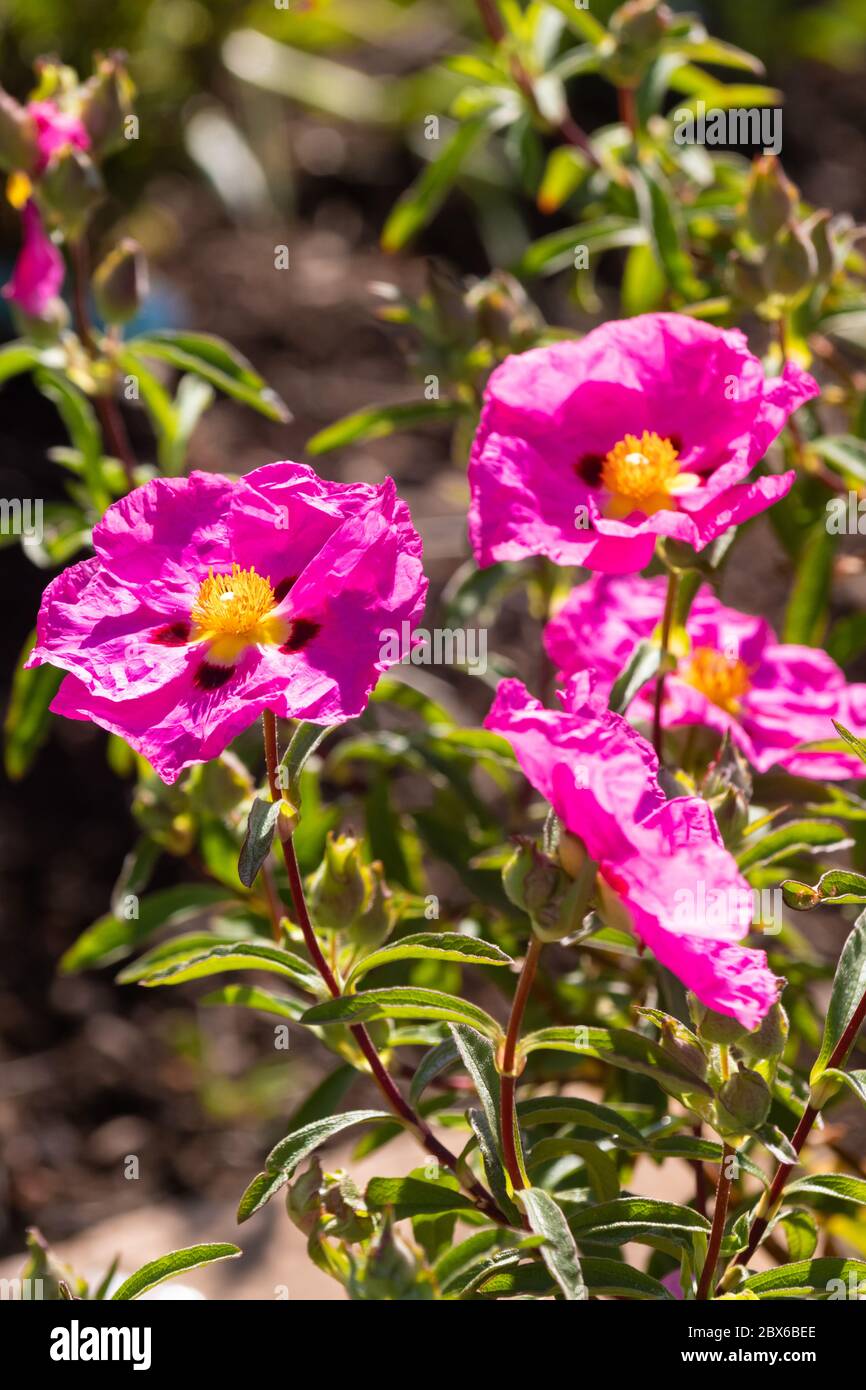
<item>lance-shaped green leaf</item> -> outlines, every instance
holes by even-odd
[[[460,1060],[460,1053],[453,1038],[448,1038],[431,1048],[423,1057],[416,1070],[410,1086],[410,1103],[415,1106],[429,1085],[440,1076],[458,1064]]]
[[[862,1104],[866,1105],[866,1070],[843,1071],[835,1068],[827,1068],[822,1075],[822,1081],[835,1080],[841,1084],[847,1086]]]
[[[249,941],[239,941],[234,943],[218,945],[205,952],[195,950],[185,959],[175,959],[167,966],[157,965],[137,979],[144,987],[171,986],[202,978],[235,970],[255,970],[278,974],[291,980],[309,993],[320,993],[323,987],[321,979],[313,966],[292,951],[269,944]]]
[[[672,192],[660,171],[652,171],[645,164],[634,171],[634,186],[639,212],[650,244],[672,287],[688,300],[696,300],[702,297],[706,288],[696,276],[687,248],[686,235],[679,209]]]
[[[62,957],[59,968],[66,974],[111,963],[127,953],[161,927],[178,926],[207,910],[217,911],[235,901],[227,889],[205,884],[185,884],[155,892],[130,903],[130,918],[112,914],[102,917],[83,932]]]
[[[306,448],[311,455],[318,456],[350,444],[387,437],[398,432],[432,424],[456,420],[467,413],[468,407],[462,401],[445,399],[404,402],[380,406],[371,406],[342,418],[320,431],[308,440]]]
[[[854,484],[866,482],[866,441],[851,435],[841,434],[821,437],[809,442],[809,450],[819,455],[832,470]]]
[[[598,1257],[582,1256],[580,1261],[583,1278],[590,1295],[654,1301],[673,1301],[674,1297],[657,1279],[620,1261]],[[492,1272],[481,1284],[477,1291],[479,1296],[504,1298],[530,1294],[542,1295],[553,1292],[556,1286],[547,1269],[542,1265],[524,1263],[512,1268]]]
[[[576,251],[581,247],[589,256],[598,255],[607,250],[625,248],[647,243],[647,231],[633,219],[611,215],[550,233],[532,243],[526,250],[518,267],[518,274],[531,277],[540,274],[551,274],[563,269],[575,267]]]
[[[127,343],[126,355],[133,358],[142,357],[164,361],[184,372],[194,373],[225,394],[246,404],[272,420],[286,423],[292,418],[285,404],[244,357],[228,343],[214,335],[189,331],[164,330],[133,338]]]
[[[203,1006],[225,1006],[245,1008],[292,1020],[299,1020],[305,1009],[305,1004],[285,996],[277,995],[260,987],[230,983],[196,1001]]]
[[[529,1188],[519,1192],[518,1197],[533,1231],[545,1238],[540,1250],[543,1261],[562,1292],[565,1301],[585,1301],[588,1295],[575,1242],[562,1209],[550,1194],[539,1188]]]
[[[558,1050],[595,1058],[621,1068],[653,1077],[666,1089],[677,1095],[689,1092],[710,1092],[707,1085],[653,1041],[631,1030],[577,1026],[545,1028],[524,1037],[521,1046],[524,1053],[542,1050]]]
[[[119,972],[116,978],[122,984],[134,983],[156,970],[163,969],[176,962],[185,961],[218,945],[234,945],[236,937],[222,937],[207,931],[194,931],[164,940]]]
[[[365,1194],[366,1203],[371,1210],[380,1211],[390,1207],[396,1220],[423,1215],[441,1215],[475,1210],[473,1202],[460,1191],[455,1183],[433,1181],[410,1176],[401,1178],[374,1178],[368,1183]]]
[[[782,640],[787,643],[820,645],[826,621],[832,584],[833,566],[838,539],[826,526],[826,516],[822,518],[811,527],[800,557],[786,613]]]
[[[724,1152],[723,1146],[716,1142],[687,1135],[677,1135],[669,1137],[664,1136],[653,1141],[644,1140],[645,1151],[657,1158],[677,1157],[692,1161],[709,1162],[717,1165],[721,1163]],[[768,1176],[758,1164],[741,1151],[736,1154],[736,1163],[764,1186],[768,1186]]]
[[[644,1138],[639,1129],[609,1106],[580,1097],[562,1096],[542,1096],[518,1102],[517,1109],[520,1126],[528,1128],[545,1124],[568,1125],[596,1130],[612,1136],[620,1136],[631,1145],[640,1149],[650,1147],[650,1141]]]
[[[464,964],[490,965],[503,966],[512,964],[511,958],[494,945],[465,934],[455,933],[420,933],[405,937],[366,956],[354,966],[347,983],[351,984],[374,968],[404,959],[422,959],[452,961]]]
[[[625,668],[612,687],[609,700],[609,708],[617,713],[624,715],[632,701],[643,687],[656,675],[660,665],[661,651],[659,644],[649,641],[641,641],[636,647]]]
[[[835,1292],[836,1297],[857,1296],[856,1292],[852,1295],[849,1290],[866,1291],[866,1261],[836,1257],[824,1257],[784,1265],[749,1276],[740,1287],[753,1292],[761,1298],[802,1297],[830,1298]]]
[[[569,1219],[569,1226],[578,1244],[585,1240],[594,1243],[621,1245],[631,1241],[639,1242],[660,1238],[690,1249],[696,1233],[709,1233],[710,1223],[697,1212],[690,1208],[673,1203],[642,1197],[623,1197],[607,1203],[594,1204],[579,1208]]]
[[[306,1157],[335,1135],[354,1125],[395,1120],[390,1112],[374,1110],[357,1110],[322,1118],[296,1129],[279,1142],[267,1157],[265,1171],[255,1177],[242,1196],[237,1215],[238,1223],[244,1222],[264,1205],[288,1182],[299,1165]]]
[[[112,1296],[112,1301],[127,1301],[136,1299],[152,1288],[165,1281],[204,1265],[239,1256],[242,1252],[238,1246],[228,1243],[201,1244],[171,1252],[141,1267],[125,1280]]]
[[[244,841],[241,848],[238,865],[238,875],[241,881],[246,887],[251,888],[270,851],[278,819],[283,803],[257,796],[253,802],[249,813]]]
[[[817,884],[808,885],[795,880],[785,880],[781,887],[786,904],[796,910],[809,910],[819,905],[845,905],[866,903],[866,876],[846,870],[831,870],[821,876]]]
[[[851,1175],[837,1174],[811,1174],[796,1180],[785,1188],[785,1200],[796,1200],[798,1204],[832,1209],[841,1205],[848,1204],[866,1206],[866,1180]]]
[[[796,1209],[785,1211],[780,1215],[776,1224],[784,1235],[790,1260],[796,1262],[810,1259],[817,1247],[818,1230],[815,1218],[807,1211]]]
[[[493,1127],[485,1111],[475,1108],[470,1108],[466,1115],[478,1145],[483,1162],[488,1185],[500,1209],[512,1224],[520,1225],[520,1215],[509,1194],[509,1183],[502,1159],[499,1130]]]
[[[40,363],[40,353],[36,348],[22,340],[9,343],[0,348],[0,384],[16,375],[35,369]]]
[[[593,1194],[599,1202],[613,1201],[620,1196],[620,1184],[618,1170],[613,1158],[593,1141],[565,1136],[555,1136],[538,1140],[526,1157],[526,1165],[529,1172],[536,1171],[559,1158],[574,1155],[582,1160]]]
[[[810,1083],[814,1086],[824,1072],[835,1049],[840,1042],[866,990],[866,911],[857,920],[844,946],[839,959],[826,1018],[821,1048],[810,1077]]]
[[[439,156],[427,165],[411,186],[403,193],[387,219],[381,238],[383,249],[389,252],[401,250],[435,215],[456,179],[465,160],[488,126],[488,118],[486,114],[462,122]]]
[[[502,1030],[495,1020],[482,1009],[466,1000],[435,990],[411,987],[395,987],[369,990],[359,994],[344,996],[315,1005],[303,1016],[302,1022],[316,1026],[365,1023],[385,1018],[437,1019],[445,1022],[464,1023],[493,1039],[501,1038]]]
[[[37,753],[47,738],[50,726],[50,706],[65,672],[48,664],[25,671],[24,665],[35,643],[35,630],[29,636],[20,655],[13,678],[11,695],[4,722],[4,756],[7,775],[13,782],[22,779],[30,769]]]
[[[866,764],[866,740],[862,739],[855,735],[840,723],[834,720],[834,726],[841,737],[853,750],[862,761]]]
[[[831,822],[815,820],[800,820],[790,822],[749,844],[737,857],[738,866],[744,871],[804,853],[815,854],[821,852],[837,851],[850,846],[851,841],[840,827]]]
[[[302,721],[297,726],[280,763],[280,784],[287,792],[288,800],[294,808],[299,809],[301,804],[301,776],[308,760],[335,726],[315,724],[307,721]]]

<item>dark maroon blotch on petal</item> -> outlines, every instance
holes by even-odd
[[[164,625],[152,631],[150,635],[150,640],[155,643],[166,646],[179,646],[184,645],[188,642],[190,634],[190,626],[188,622],[181,620],[176,622]]]
[[[298,576],[294,575],[283,579],[274,586],[274,593],[277,603],[281,602],[288,594],[297,580]]]
[[[321,624],[303,619],[293,619],[290,632],[287,640],[279,649],[285,654],[291,654],[300,650],[312,640],[320,630]]]
[[[588,453],[583,456],[575,466],[575,471],[578,477],[589,486],[596,487],[600,486],[604,460],[603,455]]]
[[[194,682],[199,689],[206,690],[215,690],[226,684],[233,674],[235,669],[233,666],[212,665],[203,661],[195,673]]]

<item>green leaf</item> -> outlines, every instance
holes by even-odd
[[[355,1067],[347,1062],[337,1067],[322,1080],[306,1097],[290,1117],[290,1123],[293,1131],[334,1114],[346,1093],[358,1078],[358,1073]]]
[[[487,114],[467,120],[461,124],[440,154],[426,166],[416,180],[401,196],[388,217],[380,241],[384,250],[392,253],[403,249],[433,217],[443,202],[459,173],[461,166],[488,126]]]
[[[511,958],[494,945],[465,934],[444,933],[423,933],[407,936],[370,954],[355,965],[347,982],[348,986],[372,969],[403,959],[420,959],[454,961],[463,964],[471,964],[503,966],[512,964]]]
[[[866,648],[866,612],[856,612],[841,617],[830,627],[825,644],[828,653],[837,664],[844,667],[861,655]]]
[[[545,1028],[526,1036],[522,1043],[522,1052],[529,1053],[539,1050],[553,1050],[570,1052],[608,1062],[614,1066],[653,1077],[666,1089],[677,1095],[690,1092],[709,1092],[707,1085],[649,1038],[630,1030],[578,1026]]]
[[[284,403],[244,357],[228,343],[215,335],[171,330],[162,330],[131,339],[127,345],[127,355],[136,358],[140,356],[164,361],[184,372],[194,373],[227,395],[248,405],[270,419],[285,423],[292,418]]]
[[[841,737],[854,751],[863,762],[866,763],[866,740],[859,738],[841,724],[834,720],[834,726]]]
[[[436,990],[411,987],[395,987],[366,991],[362,993],[330,1000],[310,1008],[302,1018],[303,1023],[315,1025],[367,1023],[382,1018],[425,1018],[465,1024],[494,1039],[501,1037],[502,1029],[487,1013],[470,1002]]]
[[[460,401],[449,399],[437,399],[368,407],[344,417],[318,432],[307,441],[307,452],[316,457],[353,443],[383,438],[399,432],[430,424],[456,420],[467,413],[468,407]]]
[[[633,171],[635,193],[642,222],[659,264],[664,270],[672,287],[687,300],[696,300],[703,297],[707,287],[696,277],[687,249],[686,236],[680,213],[671,189],[659,171],[651,171],[645,164]]]
[[[750,71],[760,76],[765,72],[764,65],[759,58],[731,44],[712,37],[699,39],[672,39],[671,43],[673,50],[678,54],[698,62]]]
[[[576,1156],[582,1160],[595,1198],[601,1202],[613,1201],[620,1196],[620,1184],[617,1166],[612,1157],[592,1141],[564,1136],[555,1136],[538,1140],[526,1158],[526,1165],[530,1172],[546,1165],[561,1157]]]
[[[37,349],[24,341],[15,341],[0,347],[0,384],[16,375],[35,369],[40,363],[40,355]]]
[[[518,1199],[526,1213],[532,1230],[546,1239],[540,1250],[542,1259],[562,1292],[565,1301],[585,1301],[588,1296],[582,1273],[576,1245],[563,1212],[553,1197],[542,1189],[530,1188],[518,1192]]]
[[[844,1035],[845,1029],[851,1021],[866,990],[866,911],[857,920],[841,952],[834,980],[820,1052],[810,1076],[810,1085],[815,1085],[829,1064],[831,1056]],[[836,1064],[844,1062],[845,1058],[836,1058]]]
[[[630,1241],[645,1241],[660,1237],[690,1250],[695,1233],[709,1233],[710,1223],[696,1211],[678,1204],[641,1197],[623,1197],[611,1202],[592,1204],[578,1209],[569,1219],[569,1226],[579,1245],[584,1240],[606,1244],[622,1245]]]
[[[434,1265],[434,1273],[440,1288],[444,1291],[455,1278],[473,1268],[481,1257],[497,1244],[501,1237],[499,1230],[494,1227],[481,1230],[444,1252],[437,1259]]]
[[[61,958],[60,968],[65,974],[112,963],[130,951],[159,928],[180,925],[210,909],[214,911],[227,906],[233,901],[225,889],[210,885],[186,884],[153,893],[130,904],[131,918],[110,914],[101,918],[84,931]]]
[[[228,984],[196,1001],[203,1006],[226,1006],[247,1008],[287,1019],[299,1020],[305,1005],[285,996],[280,996],[259,987],[239,984]]]
[[[416,1070],[410,1086],[410,1103],[416,1106],[427,1087],[438,1077],[460,1062],[460,1054],[452,1037],[448,1038],[430,1049],[423,1057]]]
[[[640,1131],[611,1107],[581,1097],[561,1096],[544,1096],[518,1102],[517,1111],[521,1126],[526,1128],[549,1124],[578,1126],[597,1130],[612,1136],[620,1136],[634,1146],[641,1149],[649,1146]]]
[[[48,735],[50,724],[49,707],[66,672],[47,664],[26,671],[23,666],[35,644],[36,634],[34,630],[29,636],[21,652],[12,681],[12,691],[4,723],[4,751],[5,769],[10,780],[17,781],[25,776]]]
[[[391,1207],[395,1219],[400,1220],[421,1215],[440,1215],[453,1212],[475,1211],[474,1204],[457,1187],[445,1182],[439,1182],[413,1177],[398,1178],[374,1178],[368,1183],[365,1194],[366,1203],[371,1210],[381,1211]]]
[[[239,1256],[242,1252],[239,1247],[228,1243],[210,1243],[195,1245],[169,1253],[140,1267],[112,1295],[112,1301],[125,1301],[134,1300],[150,1289],[165,1281],[196,1268],[218,1261]]]
[[[247,888],[251,888],[271,849],[277,822],[283,803],[257,796],[254,800],[249,813],[244,840],[241,848],[238,865],[238,877]]]
[[[737,857],[738,866],[744,871],[803,853],[845,849],[851,842],[841,828],[831,822],[814,820],[801,820],[789,822],[748,844]]]
[[[784,1235],[790,1260],[794,1262],[810,1259],[816,1249],[818,1237],[816,1222],[811,1213],[801,1210],[791,1210],[782,1214],[777,1223]]]
[[[581,187],[591,172],[591,167],[587,158],[581,151],[572,146],[559,146],[552,151],[548,159],[537,198],[539,209],[547,215],[555,212]]]
[[[319,993],[322,988],[322,981],[313,966],[293,952],[270,944],[246,941],[217,945],[205,952],[194,951],[185,959],[177,959],[165,967],[158,965],[138,978],[138,983],[146,987],[172,986],[233,970],[255,970],[279,974],[289,979],[309,993]]]
[[[636,647],[625,668],[612,687],[609,700],[609,708],[619,714],[624,715],[632,701],[640,691],[656,674],[660,666],[661,652],[660,644],[650,641],[642,641]]]
[[[467,1111],[467,1118],[477,1141],[483,1162],[488,1185],[500,1209],[512,1224],[520,1225],[520,1215],[509,1194],[509,1185],[501,1155],[499,1128],[494,1128],[484,1110],[472,1108]]]
[[[452,1023],[449,1029],[460,1057],[473,1083],[491,1130],[498,1142],[500,1130],[500,1076],[497,1068],[494,1049],[489,1039],[470,1027]]]
[[[280,763],[280,786],[287,791],[288,800],[293,808],[299,810],[301,806],[301,779],[306,763],[327,736],[337,726],[331,725],[322,725],[302,720],[297,726]]]
[[[796,910],[809,910],[821,904],[855,904],[866,903],[866,876],[843,870],[831,870],[821,876],[817,884],[810,886],[794,880],[785,880],[781,887],[786,904]]]
[[[524,253],[515,273],[522,277],[530,277],[575,267],[575,251],[582,246],[591,257],[608,250],[624,248],[647,243],[646,229],[632,218],[610,215],[550,233],[531,244]]]
[[[573,0],[547,0],[548,4],[557,9],[564,17],[568,26],[582,38],[596,46],[606,41],[607,37],[607,31],[601,21],[591,14],[588,9],[576,6]]]
[[[833,1292],[839,1297],[841,1289],[827,1289],[832,1281],[840,1281],[847,1289],[852,1285],[862,1291],[866,1291],[866,1262],[838,1257],[824,1257],[818,1259],[798,1261],[752,1275],[745,1280],[741,1288],[752,1291],[762,1298],[807,1296],[814,1295],[820,1298],[829,1298]]]
[[[827,1068],[823,1073],[823,1080],[835,1080],[848,1087],[861,1103],[866,1105],[866,1070],[856,1070],[847,1072],[834,1068]]]
[[[810,529],[798,561],[797,571],[786,613],[782,642],[818,646],[821,642],[825,626],[832,584],[833,566],[838,538],[828,531],[825,516]]]
[[[36,374],[36,383],[42,394],[54,404],[73,444],[81,456],[83,478],[91,501],[100,517],[113,498],[103,475],[103,447],[102,432],[95,410],[85,395],[64,374],[42,367]]]
[[[851,435],[842,434],[823,437],[809,441],[808,449],[819,455],[832,470],[854,484],[866,482],[866,441]]]
[[[240,1225],[261,1208],[288,1182],[301,1162],[330,1138],[348,1128],[360,1124],[383,1121],[394,1122],[394,1116],[389,1112],[369,1110],[358,1110],[320,1118],[293,1131],[276,1145],[266,1159],[266,1170],[255,1177],[242,1196],[238,1210],[237,1219]]]
[[[866,1206],[866,1179],[856,1177],[845,1174],[826,1174],[818,1175],[810,1174],[791,1183],[785,1188],[785,1200],[796,1198],[800,1204],[816,1206],[820,1209],[825,1206],[833,1206],[839,1203]]]

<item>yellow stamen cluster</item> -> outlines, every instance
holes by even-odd
[[[271,615],[278,603],[271,584],[253,568],[244,569],[234,563],[231,573],[216,575],[211,571],[201,585],[191,612],[193,627],[192,639],[210,643],[208,658],[220,664],[233,664],[248,645],[284,641],[288,631],[288,622]]]
[[[605,512],[610,517],[621,518],[635,511],[650,515],[665,508],[676,508],[675,496],[697,485],[699,479],[693,474],[680,472],[678,451],[670,440],[645,430],[641,437],[629,433],[609,451],[602,463],[601,484],[611,495]]]
[[[738,714],[742,697],[746,695],[750,687],[749,669],[743,661],[710,647],[698,647],[679,673],[682,679],[700,691],[715,705],[731,714]]]

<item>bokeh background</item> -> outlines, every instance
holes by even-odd
[[[302,458],[314,432],[352,409],[414,395],[399,331],[377,320],[370,283],[384,280],[418,291],[431,255],[466,276],[514,263],[528,240],[551,227],[495,163],[462,183],[408,256],[383,255],[377,240],[389,208],[420,166],[422,116],[444,108],[450,79],[430,69],[433,58],[459,50],[476,23],[471,0],[291,0],[287,11],[268,0],[76,0],[0,0],[0,83],[20,98],[30,89],[33,60],[54,52],[86,74],[93,50],[125,49],[136,85],[141,138],[113,157],[107,171],[110,194],[96,220],[94,246],[123,229],[142,241],[152,265],[153,291],[144,322],[148,327],[189,326],[223,335],[243,351],[291,407],[291,424],[272,424],[235,403],[218,400],[196,431],[189,456],[192,466],[241,472],[276,458]],[[86,724],[59,723],[26,780],[0,783],[0,1256],[22,1251],[24,1228],[35,1221],[52,1241],[135,1211],[137,1240],[172,1203],[233,1204],[321,1063],[316,1050],[274,1055],[270,1025],[226,1011],[197,1011],[172,992],[116,987],[110,973],[58,978],[57,960],[81,930],[102,913],[134,834],[126,785],[108,770],[102,733]],[[785,96],[783,159],[808,201],[866,218],[866,0],[708,1],[675,7],[700,12],[711,31],[759,55]],[[464,554],[465,481],[449,457],[448,435],[430,429],[328,454],[317,466],[339,479],[395,477],[425,538],[428,569],[434,582],[446,580]],[[0,496],[61,498],[63,475],[47,455],[64,437],[52,407],[22,376],[0,391]],[[48,576],[12,545],[0,551],[0,667],[3,695]],[[785,587],[771,554],[754,573],[735,575],[730,596],[772,612]],[[574,114],[589,129],[615,118],[611,89],[587,77],[571,92]],[[559,278],[532,285],[549,320],[581,328],[586,321]],[[17,245],[16,217],[4,203],[0,207],[0,280],[8,276]],[[126,423],[143,457],[151,445],[143,417],[130,411]],[[125,1181],[120,1162],[129,1152],[142,1156],[139,1181]],[[289,247],[290,270],[274,269],[275,246]],[[169,886],[175,869],[167,860],[154,886]],[[0,318],[0,339],[13,335],[9,318]],[[600,18],[614,6],[592,0]],[[230,1228],[198,1234],[233,1238]]]

